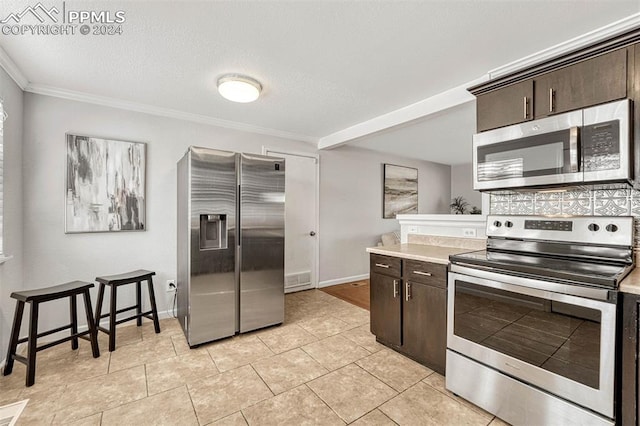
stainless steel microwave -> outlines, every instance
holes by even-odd
[[[473,135],[473,169],[474,189],[482,191],[530,187],[549,187],[572,184],[625,182],[632,184],[634,179],[631,131],[631,101],[623,100],[581,110],[556,115]]]

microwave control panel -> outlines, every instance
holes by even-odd
[[[611,121],[584,126],[582,129],[581,139],[583,155],[583,170],[587,172],[591,171],[612,170],[616,170],[620,168],[620,124],[618,120]]]

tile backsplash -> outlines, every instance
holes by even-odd
[[[640,217],[640,191],[629,188],[616,189],[593,189],[558,191],[522,192],[503,194],[491,194],[490,203],[490,214],[535,215],[560,216],[573,215],[620,216],[632,215]]]
[[[562,216],[574,215],[619,216],[635,216],[635,246],[640,248],[640,190],[629,188],[609,188],[605,189],[570,189],[563,191],[543,191],[519,192],[490,195],[490,214]]]

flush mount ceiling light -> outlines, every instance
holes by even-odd
[[[229,100],[235,102],[246,103],[255,101],[259,96],[263,86],[256,80],[247,76],[236,74],[228,74],[218,78],[217,87],[220,95]]]

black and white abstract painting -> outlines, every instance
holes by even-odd
[[[399,214],[414,214],[418,213],[418,169],[388,164],[384,164],[383,218],[394,218]]]
[[[66,138],[67,166],[66,175],[66,233],[103,232],[145,230],[145,171],[146,143],[120,141],[68,134]]]

